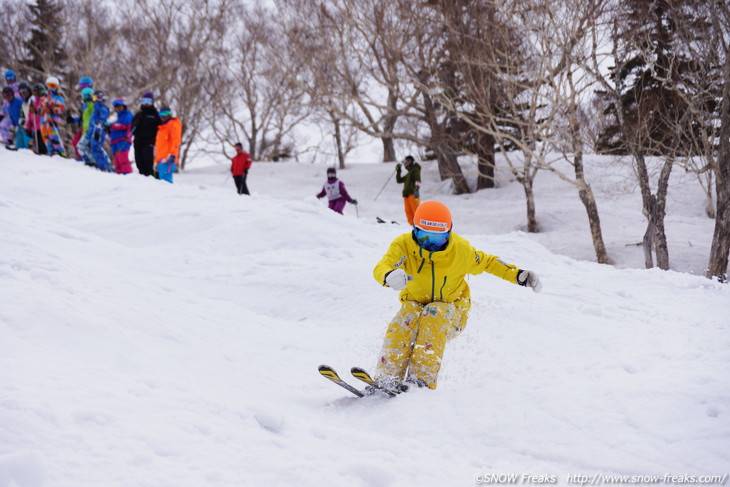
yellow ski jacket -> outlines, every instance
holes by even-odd
[[[519,271],[517,267],[506,264],[497,257],[474,249],[468,241],[459,235],[452,233],[447,248],[441,251],[433,252],[422,249],[412,237],[411,232],[399,236],[391,244],[387,252],[374,268],[373,276],[384,287],[386,274],[400,267],[413,278],[400,293],[400,301],[415,301],[425,304],[436,301],[453,303],[467,311],[471,307],[469,287],[465,280],[466,274],[478,274],[487,272],[510,282],[517,284],[516,278]]]

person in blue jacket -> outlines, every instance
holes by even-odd
[[[128,154],[131,147],[131,130],[133,115],[128,109],[126,101],[122,98],[114,99],[112,104],[116,115],[116,121],[110,125],[110,143],[112,154],[114,169],[117,174],[125,174],[132,173],[132,169]]]
[[[21,118],[21,109],[24,101],[16,95],[12,87],[5,86],[2,91],[3,100],[2,103],[2,113],[0,116],[0,135],[4,144],[10,149],[14,149],[15,135],[18,130],[19,122]]]
[[[104,143],[106,139],[106,125],[110,112],[105,103],[105,93],[100,90],[96,90],[93,95],[94,103],[94,109],[90,119],[88,128],[86,133],[89,143],[91,155],[98,169],[104,171],[109,171],[111,168],[109,157],[104,148]]]

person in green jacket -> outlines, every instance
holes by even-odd
[[[401,164],[397,164],[396,169],[396,179],[398,183],[404,184],[402,195],[404,199],[404,208],[409,225],[413,226],[413,219],[415,212],[419,205],[420,201],[420,196],[419,192],[421,181],[421,166],[415,162],[413,156],[409,155],[405,157],[402,163],[408,173],[401,175]]]

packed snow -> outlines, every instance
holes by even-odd
[[[413,390],[396,398],[357,398],[319,376],[316,366],[327,363],[352,385],[363,385],[349,375],[351,365],[373,369],[386,325],[399,307],[397,293],[374,282],[371,271],[393,238],[407,230],[392,164],[356,163],[337,173],[360,204],[336,215],[315,197],[325,179],[325,165],[302,163],[255,163],[248,178],[252,197],[237,195],[225,160],[193,161],[172,185],[149,178],[102,173],[75,162],[0,150],[0,487],[171,486],[465,486],[495,483],[517,474],[517,484],[570,484],[595,475],[662,476],[726,476],[730,470],[730,293],[727,286],[703,277],[714,225],[706,216],[700,187],[679,170],[673,175],[667,221],[672,271],[644,270],[640,242],[646,227],[637,190],[630,183],[630,168],[619,159],[589,157],[588,176],[598,199],[611,266],[596,264],[584,211],[574,188],[550,174],[539,175],[536,187],[541,234],[524,234],[524,194],[502,169],[500,187],[462,196],[451,195],[432,162],[424,162],[422,199],[439,199],[452,207],[455,230],[478,248],[540,275],[544,291],[538,294],[488,275],[470,277],[473,305],[466,331],[448,344],[437,390]],[[464,169],[471,180],[476,169],[465,161]]]

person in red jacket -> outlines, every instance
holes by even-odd
[[[249,154],[243,151],[242,145],[240,142],[235,144],[236,155],[232,158],[231,171],[238,194],[243,194],[250,195],[246,182],[248,172],[252,164],[252,160]]]

